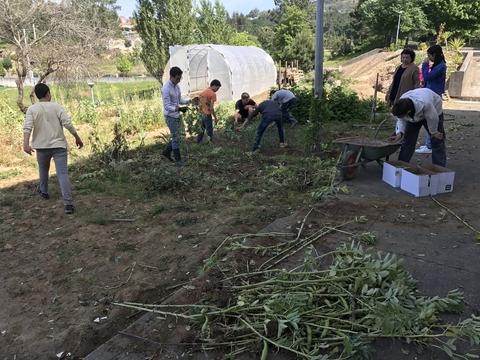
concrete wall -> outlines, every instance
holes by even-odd
[[[459,70],[451,74],[448,88],[449,96],[455,98],[460,98],[466,100],[480,100],[480,51],[476,50],[468,50],[463,63]]]
[[[462,97],[462,92],[466,84],[466,81],[468,77],[468,69],[470,68],[470,64],[473,58],[473,51],[468,51],[466,55],[463,63],[459,70],[451,73],[450,77],[448,81],[448,93],[450,97],[454,97],[458,98]]]

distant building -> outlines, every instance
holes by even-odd
[[[135,30],[135,21],[131,18],[127,18],[123,16],[118,16],[118,23],[122,33],[122,37],[118,38],[110,39],[108,46],[109,50],[119,50],[123,52],[128,52],[133,51],[134,48],[141,46],[142,42],[140,36]]]
[[[134,32],[134,29],[135,25],[133,19],[124,17],[125,16],[119,16],[118,20],[120,28],[122,29],[122,32],[127,33]]]

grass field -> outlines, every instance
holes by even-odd
[[[156,81],[137,81],[118,83],[113,83],[99,82],[94,84],[94,96],[98,102],[118,101],[128,96],[130,98],[135,95],[139,95],[141,91],[159,91],[160,84]],[[50,86],[53,98],[60,103],[83,100],[87,98],[91,99],[90,88],[86,82],[78,82],[80,83],[58,85],[53,83]],[[0,102],[4,103],[13,108],[16,107],[17,88],[8,88],[0,86]],[[29,101],[28,96],[33,88],[27,86],[25,89],[25,102],[27,105]]]

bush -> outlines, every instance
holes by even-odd
[[[297,99],[297,102],[291,111],[292,115],[302,124],[307,123],[310,114],[310,110],[313,97],[314,99],[313,89],[302,86],[295,86],[290,89],[295,95]]]
[[[95,127],[99,125],[99,116],[97,107],[92,102],[90,99],[82,99],[78,104],[78,112],[76,118],[77,121],[81,123],[86,123],[91,125]]]
[[[185,176],[181,175],[172,167],[161,167],[147,170],[144,175],[145,190],[149,194],[154,194],[165,191],[169,191],[181,188],[188,185],[188,181]]]
[[[133,66],[133,65],[129,57],[125,55],[122,55],[117,58],[116,64],[116,68],[118,72],[119,72],[121,76],[127,76],[131,70]]]
[[[463,38],[461,38],[457,37],[448,42],[451,49],[457,53],[461,53],[460,52],[463,48],[465,46],[465,42]]]
[[[6,76],[6,72],[2,64],[0,62],[0,77],[2,77]]]
[[[9,71],[13,66],[12,62],[10,57],[5,57],[7,58],[4,58],[2,62],[3,68],[7,71]]]
[[[332,38],[330,41],[330,48],[332,56],[335,57],[348,55],[354,51],[354,46],[353,41],[345,36],[341,35],[342,36],[337,36]]]
[[[424,51],[422,52],[426,52],[428,50],[429,46],[426,42],[423,42],[418,45],[419,50]]]
[[[324,85],[324,94],[321,103],[317,104],[319,100],[314,101],[313,87],[298,86],[290,88],[297,98],[297,103],[291,112],[300,122],[305,123],[310,119],[312,121],[319,118],[321,122],[327,122],[332,121],[339,122],[366,121],[369,117],[371,106],[371,101],[365,100],[361,100],[355,92],[341,85],[338,85],[339,81],[335,74],[326,74]]]
[[[369,101],[361,100],[355,92],[345,87],[339,86],[335,86],[328,92],[326,88],[326,100],[324,105],[332,118],[322,119],[324,121],[347,122],[359,121],[361,122],[369,119],[369,116],[371,104]]]

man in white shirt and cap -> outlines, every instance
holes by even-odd
[[[420,129],[422,125],[431,136],[432,140],[432,163],[436,165],[446,166],[446,156],[445,133],[443,122],[444,118],[442,104],[442,98],[433,91],[427,88],[419,88],[407,92],[402,95],[397,103],[392,107],[392,113],[397,119],[396,134],[390,138],[391,142],[399,142],[403,137],[403,141],[398,159],[402,161],[409,162],[414,152]]]

